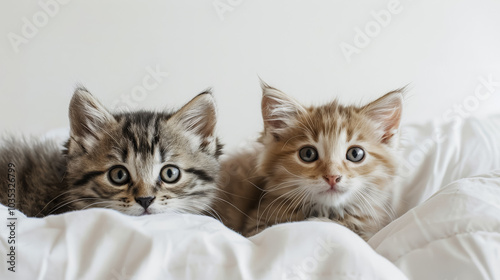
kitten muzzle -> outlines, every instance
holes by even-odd
[[[326,182],[330,185],[330,190],[336,190],[336,184],[340,182],[342,177],[341,175],[326,175],[322,178],[324,178]]]

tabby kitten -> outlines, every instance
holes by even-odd
[[[52,140],[24,140],[9,139],[0,144],[0,166],[6,169],[9,163],[15,164],[16,186],[15,191],[16,203],[15,207],[28,216],[38,217],[94,207],[110,208],[133,216],[169,212],[195,213],[210,212],[215,193],[221,147],[214,133],[216,122],[216,112],[214,100],[210,92],[201,93],[178,111],[173,113],[144,111],[112,114],[107,110],[84,88],[78,88],[74,94],[69,106],[70,130],[70,137],[63,150]],[[0,172],[0,202],[7,206],[7,172]]]
[[[394,178],[397,172],[397,155],[398,129],[402,113],[403,89],[392,91],[364,107],[344,106],[335,101],[322,106],[305,107],[278,90],[263,83],[262,113],[264,121],[264,130],[254,147],[223,160],[222,165],[226,178],[220,182],[221,198],[238,208],[241,212],[226,213],[222,220],[230,227],[249,237],[274,224],[293,221],[310,220],[324,220],[333,221],[348,227],[366,240],[392,220],[393,216],[389,201]]]

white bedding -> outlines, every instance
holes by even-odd
[[[407,279],[500,279],[500,116],[482,120],[470,119],[458,124],[411,126],[403,130],[402,166],[408,166],[394,204],[400,217],[379,232],[367,243],[345,228],[332,223],[306,222],[279,225],[268,229],[256,236],[247,239],[228,229],[212,218],[192,215],[159,215],[139,217],[126,216],[111,210],[94,209],[37,219],[24,218],[17,211],[16,240],[16,273],[7,270],[8,227],[0,226],[0,279]],[[6,223],[9,213],[5,207],[0,206],[0,219]],[[444,140],[432,140],[437,131],[446,136]]]
[[[393,222],[379,232],[369,242],[376,252],[385,257],[397,266],[407,275],[413,279],[500,279],[500,170],[483,175],[459,180],[445,187],[424,203],[409,211],[399,219]]]

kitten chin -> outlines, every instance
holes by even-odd
[[[327,219],[344,225],[358,234],[366,240],[393,219],[393,213],[390,207],[391,191],[397,171],[398,129],[402,111],[403,89],[390,92],[378,99],[364,106],[343,106],[336,101],[320,106],[305,107],[278,90],[263,84],[262,113],[264,121],[264,129],[254,150],[243,155],[247,163],[255,163],[246,169],[250,169],[234,175],[229,184],[220,186],[224,191],[225,200],[245,211],[247,215],[244,222],[233,222],[243,219],[234,217],[238,213],[226,214],[226,224],[247,236],[251,236],[272,225],[285,222],[312,219]],[[235,162],[242,161],[235,158],[227,160]],[[243,184],[237,182],[249,182]]]
[[[70,127],[70,136],[63,150],[49,140],[42,142],[37,140],[23,141],[10,140],[4,143],[0,149],[0,165],[5,166],[12,162],[17,168],[16,207],[28,216],[43,216],[96,207],[113,209],[129,215],[141,215],[165,213],[186,213],[209,214],[212,210],[219,170],[219,157],[221,153],[221,146],[215,134],[216,112],[214,100],[210,92],[201,93],[176,112],[156,112],[142,111],[122,113],[111,113],[84,88],[78,88],[74,94],[69,107]],[[0,203],[7,204],[7,191],[0,191]],[[7,182],[6,174],[0,173],[0,182]]]

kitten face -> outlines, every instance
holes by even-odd
[[[399,123],[401,112],[401,93],[393,92],[364,107],[342,106],[335,101],[325,105],[306,108],[277,90],[266,86],[264,90],[262,107],[265,124],[265,130],[261,138],[265,148],[260,158],[260,172],[269,179],[266,190],[276,196],[288,197],[292,207],[299,207],[294,204],[310,205],[317,212],[336,212],[341,215],[346,208],[352,212],[366,204],[372,204],[374,199],[386,198],[382,192],[390,183],[396,172],[395,149],[397,140],[394,135]]]
[[[67,145],[68,166],[67,179],[72,189],[69,196],[73,204],[78,209],[93,207],[111,208],[130,215],[154,214],[168,212],[182,212],[199,213],[210,210],[210,206],[215,195],[217,174],[219,169],[218,157],[220,153],[220,147],[214,134],[215,124],[215,110],[213,98],[209,93],[200,94],[176,113],[135,112],[111,115],[86,90],[78,90],[70,105],[71,137]]]

